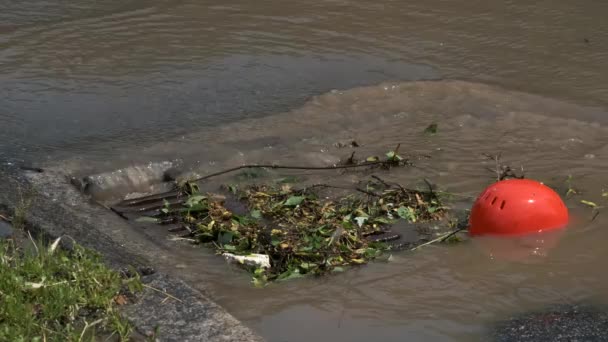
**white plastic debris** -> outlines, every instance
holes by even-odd
[[[237,255],[230,253],[223,253],[223,255],[228,262],[230,262],[250,266],[266,268],[270,268],[270,260],[268,255],[260,254]]]
[[[60,242],[61,238],[62,237],[60,237],[56,239],[49,248],[49,253],[51,254],[55,253],[54,252],[57,248]]]

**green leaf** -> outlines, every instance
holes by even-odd
[[[332,235],[335,231],[336,230],[331,227],[327,227],[326,225],[319,226],[316,230],[319,234],[325,237],[328,237]]]
[[[232,245],[227,244],[222,246],[223,248],[224,249],[228,251],[236,251],[236,247]]]
[[[316,265],[312,263],[311,263],[304,262],[300,264],[300,267],[305,270],[309,270],[311,268],[315,267]]]
[[[376,219],[375,217],[373,221],[376,223],[385,224],[389,224],[391,223],[389,219],[382,217],[377,217]]]
[[[395,151],[390,151],[386,153],[386,157],[390,160],[402,160],[402,157],[396,154]]]
[[[169,213],[170,205],[170,203],[165,199],[163,199],[163,207],[160,211],[165,214]]]
[[[136,222],[145,223],[159,223],[159,219],[151,217],[145,216],[141,216],[143,217],[140,217],[135,220]]]
[[[398,216],[404,219],[415,223],[417,219],[416,214],[412,208],[402,206],[397,209],[397,212]]]
[[[180,212],[199,212],[206,211],[208,210],[208,206],[205,204],[200,203],[196,203],[189,207],[180,209]]]
[[[259,210],[252,210],[250,213],[250,215],[252,218],[259,219],[262,217],[261,211]]]
[[[271,244],[276,247],[277,246],[281,243],[281,239],[278,238],[273,236],[271,239]]]
[[[200,189],[197,183],[191,182],[187,182],[186,184],[192,194],[197,193],[201,190]]]
[[[375,248],[368,247],[365,251],[364,253],[367,259],[368,258],[375,258],[382,254],[382,251]]]
[[[213,240],[213,235],[211,233],[207,232],[204,232],[197,235],[197,237],[202,241],[208,241],[206,242]]]
[[[267,279],[264,275],[264,277],[253,277],[252,281],[255,288],[262,288],[266,286],[268,283]]]
[[[300,273],[299,269],[296,268],[292,270],[291,269],[285,272],[284,272],[278,276],[277,281],[282,281],[299,278],[301,278],[304,276]]]
[[[351,223],[353,222],[347,221],[343,221],[341,224],[343,228],[347,230],[350,230],[355,226]]]
[[[206,199],[206,196],[200,195],[192,195],[194,196],[190,196],[185,203],[187,206],[191,206],[202,201]]]
[[[584,204],[593,208],[597,208],[599,206],[595,203],[590,201],[582,200],[580,201],[583,205]]]
[[[436,123],[431,123],[430,125],[425,128],[424,133],[427,134],[436,134],[438,130],[438,124]]]
[[[238,225],[240,224],[247,225],[248,223],[251,219],[250,217],[237,215],[236,214],[232,214],[232,218],[231,219],[232,223]]]
[[[376,156],[371,156],[365,159],[367,160],[365,161],[370,162],[374,162],[379,161],[379,158]]]
[[[238,189],[236,185],[228,185],[228,189],[232,194],[236,195],[238,191]]]
[[[303,196],[291,196],[291,197],[287,199],[284,203],[285,206],[289,206],[294,207],[299,205],[304,201],[305,197]]]
[[[223,231],[218,234],[218,243],[221,245],[225,245],[231,243],[233,239],[235,233]]]
[[[265,273],[265,269],[261,267],[259,267],[254,270],[254,275],[259,276],[259,275],[263,275]]]

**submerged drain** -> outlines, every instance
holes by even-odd
[[[389,183],[376,176],[361,181],[352,188],[320,184],[306,185],[296,189],[296,183],[272,182],[268,184],[250,184],[238,186],[222,186],[215,194],[199,191],[198,181],[240,169],[266,166],[254,165],[238,167],[217,173],[177,186],[173,183],[150,184],[150,188],[164,190],[121,200],[108,208],[125,219],[154,227],[164,227],[168,235],[195,243],[206,244],[231,260],[244,264],[253,273],[255,284],[313,274],[317,275],[340,270],[345,267],[364,264],[372,260],[389,256],[388,251],[417,248],[422,245],[446,240],[464,228],[451,214],[427,181],[424,190],[410,189],[396,183]],[[391,168],[411,165],[394,151],[386,154],[388,159],[357,163],[352,156],[345,165],[312,168],[312,170],[331,170],[353,168],[380,168],[389,173]],[[301,166],[273,166],[269,167],[280,169],[307,169]]]
[[[194,195],[178,190],[168,192],[148,195],[133,199],[123,200],[109,207],[114,212],[125,219],[137,222],[154,224],[166,227],[167,232],[174,234],[181,238],[196,238],[197,227],[198,221],[186,222],[180,221],[179,213],[188,212],[188,201]],[[406,249],[428,241],[429,229],[421,225],[409,224],[401,224],[361,234],[368,242],[387,243],[392,250]],[[222,201],[226,208],[238,215],[245,215],[247,210],[246,204],[242,202],[231,193],[224,191],[216,200]],[[265,224],[273,226],[272,220],[265,220]]]

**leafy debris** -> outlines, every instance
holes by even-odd
[[[442,220],[446,213],[446,208],[432,191],[421,191],[369,181],[366,187],[369,191],[365,193],[358,192],[329,200],[319,195],[318,191],[327,186],[319,185],[298,189],[285,185],[251,185],[240,188],[230,187],[239,202],[245,204],[246,210],[243,214],[229,209],[224,197],[204,194],[190,190],[181,208],[167,212],[160,212],[158,219],[164,220],[170,217],[186,227],[189,235],[197,241],[214,247],[218,252],[244,256],[255,254],[269,256],[270,267],[250,267],[256,284],[261,285],[269,281],[290,279],[310,274],[317,275],[343,269],[347,266],[364,264],[394,247],[384,241],[376,240],[371,237],[387,232],[391,224],[397,220],[404,220],[412,223]]]

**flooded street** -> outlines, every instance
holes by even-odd
[[[490,325],[511,315],[556,304],[591,302],[608,306],[606,264],[607,217],[601,207],[597,216],[581,199],[606,206],[608,147],[608,3],[589,1],[468,1],[384,1],[248,2],[133,0],[117,2],[71,1],[0,1],[0,159],[65,170],[79,176],[155,161],[177,160],[181,170],[201,175],[250,162],[329,166],[355,152],[360,158],[382,154],[400,143],[403,154],[410,157],[415,167],[379,173],[383,178],[416,187],[426,178],[467,205],[496,176],[487,169],[496,166],[483,155],[502,153],[503,161],[566,194],[569,175],[578,194],[565,199],[575,219],[559,244],[542,256],[511,261],[491,254],[472,241],[452,246],[431,246],[415,252],[396,253],[389,263],[375,263],[324,278],[277,283],[263,289],[252,288],[248,274],[230,267],[207,249],[167,240],[165,232],[146,233],[176,255],[158,268],[179,276],[207,294],[270,341],[423,341],[461,341],[484,340]],[[351,185],[368,173],[291,172],[309,183],[320,181]],[[437,135],[422,133],[430,123],[438,123]],[[340,147],[336,143],[354,140],[360,148]],[[230,176],[203,185],[211,191]],[[272,170],[271,176],[285,175]]]
[[[267,117],[240,121],[199,131],[172,142],[163,142],[141,149],[124,148],[113,151],[118,158],[110,162],[97,162],[81,157],[61,162],[57,167],[84,174],[109,169],[110,165],[126,167],[136,158],[179,157],[186,172],[202,175],[234,166],[251,163],[274,163],[292,165],[330,165],[349,156],[352,150],[362,157],[381,154],[400,143],[403,155],[411,158],[414,167],[373,172],[383,178],[412,187],[424,186],[422,179],[427,178],[442,190],[453,193],[455,205],[470,205],[473,197],[496,177],[492,170],[496,165],[483,154],[502,153],[503,161],[517,169],[522,166],[527,177],[541,180],[564,195],[571,186],[581,195],[569,196],[566,201],[573,218],[571,227],[557,246],[530,246],[501,242],[489,246],[476,240],[452,246],[432,246],[413,252],[395,253],[389,263],[376,263],[319,279],[306,279],[274,284],[264,289],[253,289],[248,274],[237,268],[228,267],[223,259],[204,248],[170,240],[165,227],[151,227],[144,232],[172,255],[158,264],[159,269],[179,276],[209,295],[271,341],[307,341],[311,340],[364,341],[381,337],[382,342],[406,339],[458,341],[483,340],[494,322],[527,310],[539,310],[549,305],[585,302],[608,306],[608,299],[604,290],[608,277],[600,271],[608,256],[604,245],[606,217],[602,208],[593,222],[594,211],[579,201],[586,200],[605,205],[602,189],[608,188],[607,166],[608,136],[605,126],[573,117],[600,118],[607,114],[602,109],[578,106],[555,100],[463,81],[424,81],[401,83],[389,83],[320,95],[296,110]],[[369,176],[370,172],[289,172],[269,171],[266,180],[295,175],[306,184],[325,183],[354,187],[357,181]],[[203,190],[218,191],[218,184],[235,182],[234,174],[202,183]],[[356,148],[339,148],[335,142],[354,140],[361,146]],[[423,132],[430,122],[438,122],[438,134],[428,135]],[[127,190],[120,186],[116,191],[124,195]],[[541,247],[541,255],[534,255],[536,247]]]

